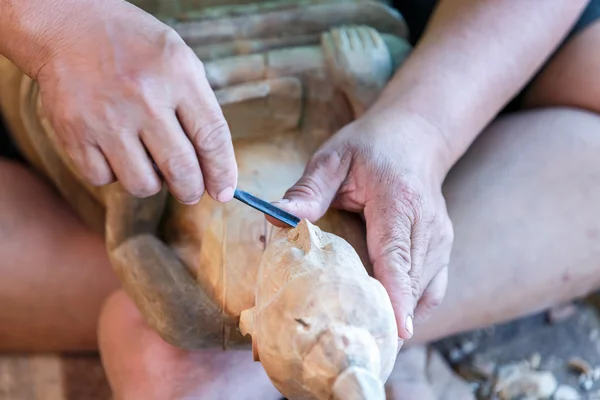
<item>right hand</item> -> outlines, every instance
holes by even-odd
[[[66,29],[52,44],[53,56],[44,63],[35,77],[39,84],[44,111],[55,131],[58,140],[82,177],[93,185],[100,186],[118,180],[128,192],[137,197],[147,197],[161,191],[162,181],[153,166],[153,161],[174,196],[184,204],[196,204],[206,190],[214,199],[224,202],[229,201],[237,184],[237,168],[230,132],[214,93],[207,80],[202,63],[176,32],[149,14],[121,0],[88,3],[84,15],[78,14]]]
[[[363,116],[344,127],[325,142],[317,151],[307,165],[302,176],[285,194],[282,200],[273,203],[301,218],[306,218],[315,224],[331,206],[363,215],[365,221],[368,253],[373,266],[374,277],[380,281],[387,291],[395,314],[400,338],[406,340],[414,335],[414,321],[420,323],[428,319],[432,311],[441,304],[445,296],[448,280],[448,267],[454,236],[453,228],[442,192],[442,183],[448,169],[446,153],[447,145],[435,126],[419,115],[398,107],[385,107],[377,109],[373,108]]]

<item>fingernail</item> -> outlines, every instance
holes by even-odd
[[[406,319],[406,322],[405,327],[408,332],[412,338],[413,332],[413,319],[411,315],[408,315]]]
[[[195,200],[186,202],[182,201],[182,204],[187,205],[193,205],[197,204],[200,200],[201,199],[197,199]]]
[[[217,196],[217,200],[220,202],[226,202],[232,199],[233,198],[234,190],[232,187],[228,187],[219,192]]]

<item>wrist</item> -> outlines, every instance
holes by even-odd
[[[66,0],[49,2],[45,0],[8,0],[0,8],[0,51],[26,74],[32,78],[37,79],[38,72],[72,41],[79,40],[84,32],[89,32],[94,22],[100,20],[103,14],[102,9],[118,6],[123,0],[112,0],[99,2],[91,0]]]
[[[441,127],[422,113],[400,107],[373,107],[362,117],[369,121],[367,125],[373,127],[372,132],[376,132],[385,137],[383,141],[386,145],[398,150],[401,157],[421,174],[432,179],[434,183],[442,184],[447,174],[455,162],[454,151]]]

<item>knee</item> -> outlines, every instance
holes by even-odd
[[[523,108],[557,107],[571,107],[594,112],[600,114],[600,21],[597,21],[565,43],[534,80],[524,95]]]
[[[109,296],[105,301],[102,307],[98,324],[99,336],[102,339],[106,337],[108,333],[114,330],[122,330],[127,331],[133,328],[138,331],[143,324],[144,326],[143,318],[135,305],[131,299],[122,289],[118,289]]]

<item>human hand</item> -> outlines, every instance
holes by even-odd
[[[229,129],[215,96],[206,78],[202,63],[176,32],[149,14],[121,0],[89,2],[68,28],[72,34],[61,33],[60,40],[55,39],[53,56],[40,69],[36,78],[39,83],[44,111],[56,133],[58,143],[73,162],[80,175],[93,185],[104,185],[118,180],[129,193],[142,198],[155,194],[162,188],[161,174],[174,197],[186,204],[196,203],[205,191],[219,201],[231,200],[237,181],[237,168]]]
[[[330,205],[353,212],[362,213],[366,223],[369,255],[374,267],[374,275],[385,287],[391,299],[397,320],[400,338],[407,339],[413,335],[413,320],[424,321],[433,309],[440,304],[445,294],[448,277],[448,265],[453,239],[453,228],[447,212],[441,188],[445,168],[440,164],[444,145],[434,128],[420,119],[412,117],[401,119],[396,116],[369,113],[339,131],[316,152],[298,182],[285,193],[283,200],[274,203],[286,210],[314,222],[324,215]]]

